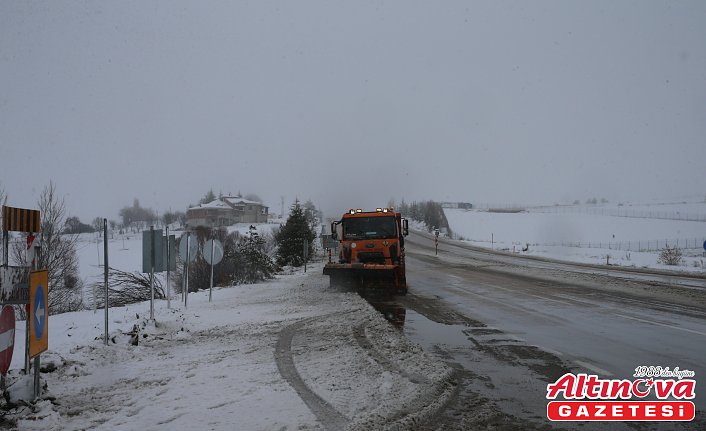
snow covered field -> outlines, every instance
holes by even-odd
[[[610,255],[610,263],[623,266],[689,271],[703,271],[706,260],[703,256],[703,243],[706,239],[706,222],[642,217],[650,213],[650,208],[654,209],[653,215],[706,215],[706,204],[694,203],[681,206],[676,204],[665,205],[635,206],[635,217],[631,216],[632,207],[614,205],[596,208],[583,206],[555,208],[551,207],[514,213],[499,213],[476,210],[446,209],[446,214],[451,228],[455,235],[479,246],[584,263],[606,264],[606,257]],[[682,248],[684,260],[681,266],[667,266],[658,263],[659,251],[666,246]],[[528,251],[522,251],[528,245]]]
[[[42,365],[56,369],[41,374],[47,389],[36,405],[20,405],[4,417],[6,422],[21,430],[100,429],[104,430],[231,429],[263,430],[308,429],[379,429],[385,424],[397,424],[402,428],[435,412],[451,396],[450,369],[409,340],[355,293],[330,291],[327,277],[321,276],[322,264],[312,264],[306,274],[300,270],[266,283],[214,289],[214,302],[208,303],[208,292],[190,294],[188,310],[176,300],[168,310],[165,301],[156,301],[155,321],[149,321],[149,302],[110,309],[110,345],[103,345],[103,310],[52,315],[49,321],[49,351],[42,355]],[[9,379],[12,399],[29,399],[29,380],[20,374],[25,333],[23,321],[17,324],[15,352]]]

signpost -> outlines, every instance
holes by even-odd
[[[3,264],[0,268],[0,304],[28,305],[27,322],[26,328],[32,328],[32,309],[31,282],[32,278],[27,276],[28,271],[36,267],[36,258],[35,247],[37,247],[33,234],[41,231],[41,214],[39,210],[10,207],[3,204],[2,209],[2,230]],[[31,267],[9,267],[9,235],[10,231],[28,233],[27,244],[28,256],[32,265]],[[25,373],[29,375],[30,367],[30,331],[26,330]],[[35,381],[35,395],[39,396],[39,360],[38,355],[35,361],[36,366]],[[44,312],[48,316],[46,297],[45,293]]]
[[[48,348],[48,295],[48,273],[45,269],[44,271],[32,271],[30,275],[30,312],[31,316],[30,323],[30,359],[36,357]]]
[[[198,245],[196,241],[191,242],[190,234],[191,232],[187,230],[187,232],[183,234],[180,239],[179,250],[179,255],[184,265],[184,285],[182,293],[185,306],[185,308],[188,304],[189,272],[189,264],[196,259],[198,249],[197,248]]]
[[[29,359],[34,358],[34,390],[35,398],[39,397],[41,388],[40,383],[40,354],[48,349],[48,318],[49,314],[48,305],[48,271],[43,270],[39,271],[32,271],[30,274],[30,303],[29,350]]]
[[[109,275],[108,243],[107,235],[108,231],[108,222],[105,217],[103,220],[104,233],[103,231],[104,243],[104,292],[105,296],[104,311],[105,329],[104,338],[104,342],[106,346],[108,345],[109,311],[109,287],[108,283]]]
[[[168,224],[165,229],[165,235],[166,241],[163,242],[164,248],[165,246],[164,255],[167,263],[166,286],[167,308],[170,309],[170,301],[171,297],[170,286],[170,271],[176,268],[175,238],[174,235],[169,236],[169,229]]]
[[[183,263],[187,260],[187,254],[189,263],[193,262],[196,258],[198,249],[198,245],[196,241],[191,241],[189,237],[190,237],[190,233],[183,233],[180,238],[179,245],[179,256]],[[188,242],[188,249],[189,253],[187,253],[187,244]]]
[[[213,277],[214,269],[214,265],[218,264],[222,259],[224,255],[224,251],[221,242],[217,239],[213,239],[207,241],[204,246],[202,253],[205,261],[211,265],[210,278],[209,301],[210,303],[212,299]]]
[[[167,289],[166,294],[168,302],[168,307],[170,306],[169,277],[169,272],[176,269],[175,239],[173,235],[169,237],[167,229],[167,235],[163,237],[161,229],[155,230],[152,225],[149,230],[143,231],[143,248],[142,252],[143,258],[143,265],[142,272],[150,274],[150,320],[154,320],[154,272],[160,272],[167,271],[167,280],[166,278]]]
[[[40,231],[40,223],[41,219],[39,210],[26,209],[3,206],[3,230],[20,232],[35,233]]]

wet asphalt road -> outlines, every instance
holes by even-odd
[[[454,243],[440,243],[438,257],[434,252],[433,239],[412,233],[407,242],[407,275],[410,291],[408,297],[377,301],[376,305],[414,340],[457,367],[462,380],[459,399],[440,423],[458,424],[465,405],[483,399],[492,405],[489,423],[468,421],[461,429],[502,425],[499,429],[558,427],[545,421],[546,385],[567,371],[597,374],[602,378],[632,379],[636,367],[651,365],[695,371],[697,419],[702,419],[706,410],[706,392],[699,389],[700,376],[706,376],[706,290],[703,279],[643,274],[634,277],[599,269],[532,261],[508,255],[495,255],[461,247]],[[705,422],[686,424],[627,423],[623,424],[564,424],[559,427],[573,429],[677,429],[699,429]]]

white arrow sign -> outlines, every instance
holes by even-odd
[[[44,311],[46,311],[42,308],[40,303],[38,303],[35,312],[35,317],[37,321],[37,325],[41,326],[42,323],[41,320],[44,316]]]

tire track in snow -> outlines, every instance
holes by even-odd
[[[458,394],[456,372],[452,367],[444,377],[437,381],[431,381],[425,376],[409,373],[399,365],[392,362],[385,356],[383,352],[379,351],[366,335],[365,330],[368,323],[364,322],[353,327],[353,336],[359,346],[365,351],[380,365],[389,372],[399,374],[414,383],[427,388],[420,397],[400,405],[400,409],[380,422],[381,417],[371,417],[353,425],[348,429],[352,431],[373,429],[396,430],[405,430],[414,429],[430,423],[443,412]]]
[[[348,424],[349,420],[318,395],[309,388],[301,377],[296,368],[291,348],[293,336],[297,332],[308,323],[319,318],[324,318],[329,316],[319,316],[301,321],[285,327],[280,333],[277,342],[274,355],[276,364],[279,371],[282,376],[295,390],[300,397],[325,428],[329,430],[339,430],[344,428]]]
[[[356,325],[353,329],[354,338],[361,348],[365,351],[379,364],[385,369],[390,372],[399,374],[416,384],[428,384],[429,380],[425,376],[410,374],[408,373],[398,365],[392,363],[384,354],[377,350],[366,336],[365,331],[366,323],[361,323],[363,324]]]

